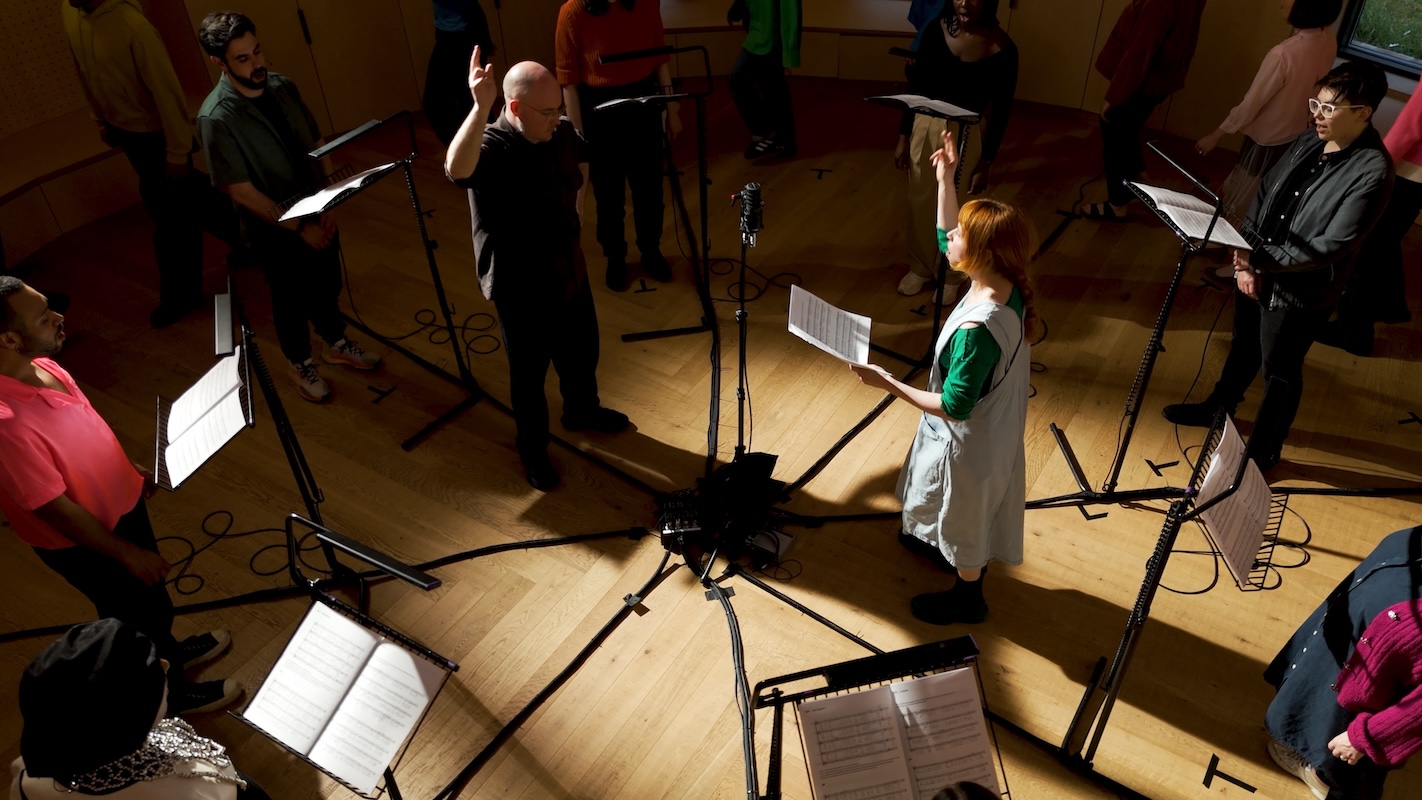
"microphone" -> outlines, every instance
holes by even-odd
[[[623,52],[599,57],[599,64],[603,65],[673,54],[676,50],[671,46],[662,46],[647,49]]]
[[[753,242],[755,234],[763,229],[763,204],[761,198],[761,187],[759,183],[752,182],[745,185],[738,197],[740,204],[740,231]]]

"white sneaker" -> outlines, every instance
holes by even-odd
[[[929,282],[927,279],[911,271],[910,270],[898,284],[897,290],[901,295],[910,296],[917,294],[922,291]]]
[[[343,365],[358,370],[372,370],[380,366],[382,362],[379,355],[366,351],[350,340],[343,339],[339,342],[324,349],[322,356],[323,360],[329,364]]]
[[[1318,778],[1313,767],[1299,754],[1278,740],[1271,738],[1268,744],[1269,755],[1280,768],[1302,781],[1318,800],[1325,800],[1331,788]]]
[[[322,402],[327,399],[330,393],[330,389],[328,385],[320,375],[317,366],[310,358],[300,364],[290,363],[288,375],[293,384],[297,387],[303,399],[313,402]]]

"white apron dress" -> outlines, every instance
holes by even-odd
[[[924,412],[898,483],[904,532],[938,548],[949,562],[960,569],[975,569],[995,560],[1013,564],[1022,563],[1025,501],[1025,430],[1027,398],[1030,390],[1030,345],[1024,341],[1023,321],[1009,306],[983,301],[967,307],[961,302],[947,319],[934,351],[940,355],[955,331],[965,323],[976,322],[986,327],[1003,353],[989,378],[991,390],[977,402],[968,421],[952,421]],[[929,377],[928,391],[942,393],[944,372],[936,356]]]

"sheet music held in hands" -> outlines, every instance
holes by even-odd
[[[867,98],[870,102],[883,105],[890,105],[950,120],[974,123],[980,119],[980,114],[943,101],[916,94],[899,94],[895,95],[884,95]]]
[[[346,195],[354,192],[373,182],[396,167],[400,162],[391,162],[367,170],[324,188],[294,203],[277,221],[284,222],[290,219],[322,213],[326,209]]]
[[[166,425],[168,443],[164,453],[170,485],[175,488],[188,478],[210,457],[246,426],[247,420],[242,405],[243,387],[240,365],[242,351],[239,345],[232,354],[221,359],[196,383],[181,395],[170,407]]]
[[[957,781],[973,781],[999,794],[995,763],[975,677],[971,669],[960,669],[865,690],[801,703],[797,708],[813,795],[820,800],[843,797],[867,800],[928,800],[945,787]]]
[[[1269,521],[1272,493],[1256,464],[1251,461],[1246,464],[1239,488],[1235,493],[1202,513],[1201,517],[1207,526],[1207,531],[1238,585],[1242,588],[1246,585],[1263,543],[1263,537]],[[1228,489],[1239,466],[1246,456],[1246,446],[1235,427],[1232,419],[1227,419],[1201,485],[1196,505],[1203,505]]]
[[[1187,237],[1200,242],[1205,241],[1206,231],[1210,232],[1209,241],[1242,250],[1253,250],[1252,246],[1222,213],[1210,231],[1210,221],[1216,212],[1216,208],[1191,195],[1145,184],[1129,182],[1150,198],[1155,209],[1176,225]]]
[[[442,668],[321,603],[314,604],[243,715],[251,724],[368,796],[439,691],[447,674]]]
[[[789,304],[788,330],[794,335],[840,359],[853,364],[867,364],[868,359],[871,321],[869,317],[845,311],[821,299],[796,285],[792,285]]]

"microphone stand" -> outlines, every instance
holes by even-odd
[[[733,463],[741,460],[745,454],[746,408],[748,393],[748,312],[746,308],[747,249],[756,245],[758,232],[761,228],[759,216],[763,206],[759,196],[761,190],[758,183],[749,183],[738,197],[741,208],[740,220],[741,248],[736,318],[738,329],[738,382],[737,393],[738,409],[737,444],[734,451]]]

